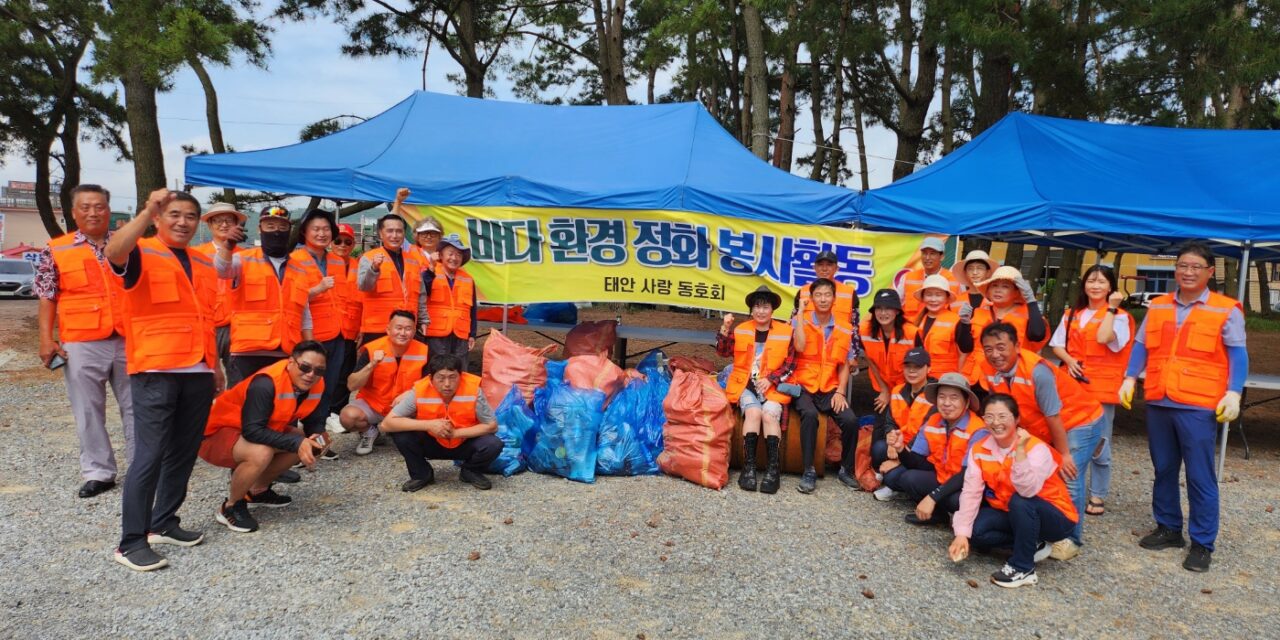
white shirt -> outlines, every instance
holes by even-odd
[[[1113,325],[1114,337],[1106,346],[1114,353],[1118,353],[1124,349],[1131,337],[1131,332],[1129,322],[1130,316],[1117,314]],[[1067,322],[1061,322],[1055,331],[1049,343],[1049,347],[1066,347],[1067,338],[1066,334]],[[1078,328],[1083,329],[1093,317],[1096,312],[1092,309],[1086,309],[1076,312],[1075,317],[1078,322]],[[1105,308],[1101,311],[1105,313]]]

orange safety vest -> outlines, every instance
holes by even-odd
[[[458,387],[453,398],[447,403],[434,388],[429,377],[416,382],[413,387],[416,401],[416,420],[430,420],[448,417],[455,428],[467,428],[478,424],[476,413],[476,404],[481,382],[481,377],[468,373],[461,373]],[[446,438],[434,437],[442,446],[452,449],[464,444],[466,437]]]
[[[904,274],[902,281],[903,285],[902,308],[905,315],[908,319],[916,319],[923,308],[923,302],[916,299],[914,293],[922,288],[926,276],[923,267],[917,267]],[[944,267],[935,275],[941,275],[948,280],[953,297],[953,301],[959,301],[961,297],[961,286],[951,271]]]
[[[831,311],[838,322],[852,327],[854,310],[857,306],[857,297],[855,288],[838,281],[833,281],[835,285],[835,295]],[[808,314],[815,311],[811,303],[810,296],[812,283],[805,285],[799,289],[799,308],[801,313]]]
[[[1081,383],[1087,392],[1102,404],[1118,404],[1118,389],[1123,382],[1133,343],[1131,338],[1119,352],[1114,352],[1105,344],[1100,344],[1097,340],[1097,334],[1107,310],[1101,309],[1093,315],[1082,330],[1069,312],[1064,315],[1063,322],[1068,322],[1066,351],[1081,362],[1088,383]],[[1129,314],[1122,310],[1117,310],[1117,321],[1121,316],[1128,318]],[[1130,319],[1131,332],[1134,327]]]
[[[286,266],[283,286],[286,299],[287,330],[284,336],[282,347],[288,353],[301,339],[302,315],[309,304],[311,314],[313,339],[322,342],[338,337],[341,333],[345,312],[342,302],[342,290],[347,280],[344,261],[336,255],[325,253],[326,272],[322,273],[314,256],[305,248],[299,248],[292,253]],[[311,288],[319,284],[327,274],[335,278],[335,286],[312,298],[308,295]]]
[[[1041,413],[1035,394],[1032,370],[1045,360],[1037,354],[1024,349],[1020,352],[1013,377],[998,383],[996,369],[988,362],[983,363],[981,385],[989,391],[1008,393],[1017,401],[1020,414],[1020,423],[1030,434],[1047,442],[1053,442],[1045,416]],[[1054,375],[1058,394],[1062,405],[1060,416],[1065,431],[1093,422],[1103,415],[1102,405],[1062,368],[1048,365]]]
[[[343,283],[339,283],[339,294],[343,310],[341,333],[345,340],[357,340],[361,334],[362,312],[362,299],[357,288],[358,261],[349,257],[345,261],[345,269],[346,277]]]
[[[966,430],[949,429],[942,424],[942,415],[935,412],[925,422],[921,431],[929,447],[928,461],[934,466],[937,480],[942,485],[961,470],[973,435],[980,430],[985,429],[985,424],[977,414],[967,409],[968,420]]]
[[[212,321],[216,327],[224,327],[229,325],[232,310],[230,296],[231,280],[219,278],[217,286],[217,292],[213,309]],[[213,262],[218,248],[211,242],[206,242],[191,249],[205,255]],[[239,254],[243,249],[232,250],[233,255]]]
[[[423,376],[422,372],[428,360],[428,347],[418,340],[411,340],[405,353],[398,358],[394,357],[393,345],[388,337],[384,336],[366,343],[363,347],[371,357],[374,352],[380,350],[387,354],[383,361],[375,366],[367,382],[358,392],[357,398],[365,400],[376,412],[385,416],[391,408],[397,396],[410,388]]]
[[[401,278],[388,251],[383,247],[378,247],[364,254],[363,259],[367,258],[371,261],[378,256],[383,256],[384,260],[380,268],[374,291],[361,291],[361,297],[363,318],[360,330],[365,333],[385,333],[391,313],[397,310],[405,310],[417,317],[420,294],[422,265],[419,251],[402,251],[405,272]]]
[[[903,435],[903,442],[908,444],[913,440],[934,407],[928,400],[923,392],[916,395],[910,405],[906,401],[904,393],[906,386],[906,382],[898,385],[893,389],[890,402],[890,411],[896,424]]]
[[[426,305],[430,321],[426,330],[426,337],[443,337],[451,334],[462,339],[470,338],[472,306],[474,287],[474,280],[461,268],[455,272],[452,287],[446,277],[443,265],[437,265],[429,296]]]
[[[1156,297],[1148,308],[1144,341],[1148,353],[1144,386],[1146,400],[1151,401],[1169,397],[1172,401],[1213,410],[1227,390],[1229,379],[1229,364],[1226,348],[1222,340],[1222,332],[1233,308],[1243,309],[1238,301],[1223,295],[1210,292],[1205,303],[1193,305],[1181,326],[1177,326],[1174,293]]]
[[[889,336],[872,337],[871,330],[874,317],[868,317],[861,322],[859,335],[863,346],[864,357],[873,364],[890,389],[905,382],[903,371],[903,357],[914,346],[918,328],[910,322],[904,322],[902,335],[900,339]],[[875,377],[871,377],[872,386],[876,392],[882,392],[881,388]]]
[[[726,392],[729,402],[737,403],[751,378],[751,368],[756,357],[755,322],[751,320],[740,324],[734,330],[734,353],[733,368],[727,382]],[[792,340],[791,324],[773,320],[764,346],[758,374],[758,378],[764,378],[781,366],[786,359]],[[771,387],[765,394],[766,399],[785,405],[791,401],[791,397]]]
[[[958,371],[960,367],[960,349],[954,338],[955,327],[959,322],[959,315],[954,311],[944,308],[935,318],[927,333],[923,333],[924,320],[922,320],[917,334],[922,346],[930,355],[930,374],[938,378],[945,373]]]
[[[981,365],[985,363],[985,355],[981,348],[981,333],[987,327],[996,322],[994,308],[988,305],[974,310],[971,326],[971,330],[974,342],[974,351],[969,354],[962,371],[972,385],[980,378]],[[1024,349],[1039,353],[1048,342],[1048,331],[1046,326],[1046,338],[1033,342],[1028,341],[1026,332],[1029,321],[1028,311],[1025,303],[1017,303],[999,321],[1013,325],[1017,329],[1019,344]]]
[[[247,352],[284,350],[283,343],[288,318],[284,312],[284,288],[271,261],[266,257],[261,248],[247,249],[239,254],[241,267],[238,283],[231,289],[230,354]],[[299,327],[295,326],[291,329],[297,331]]]
[[[979,466],[986,488],[984,494],[987,503],[993,508],[1007,512],[1009,502],[1015,491],[1011,478],[1011,469],[1014,459],[1013,453],[1003,457],[996,454],[998,449],[993,435],[988,435],[976,444],[972,450],[973,462]],[[1065,483],[1055,471],[1046,479],[1037,495],[1056,508],[1072,522],[1078,522],[1079,517]],[[1028,441],[1027,452],[1039,446],[1047,447],[1056,465],[1060,467],[1062,459],[1061,453],[1040,439],[1034,436]]]
[[[836,320],[829,340],[824,340],[824,331],[811,320],[813,314],[809,314],[804,317],[803,325],[806,347],[803,353],[796,354],[796,368],[792,379],[811,393],[820,393],[835,390],[838,383],[838,370],[841,364],[847,362],[852,340],[852,329]]]
[[[309,416],[317,407],[324,391],[324,379],[319,377],[300,404],[297,400],[297,394],[286,368],[290,360],[285,359],[262,369],[242,381],[214,400],[204,433],[206,437],[221,429],[242,430],[242,412],[250,383],[259,376],[268,376],[273,382],[275,387],[274,404],[267,426],[272,431],[283,432],[291,425]]]
[[[188,251],[192,276],[189,281],[182,265],[169,247],[156,237],[139,239],[137,246],[141,257],[140,278],[133,288],[125,290],[127,370],[129,374],[191,367],[203,362],[212,370],[216,364],[217,352],[214,328],[211,318],[218,278],[212,262],[200,252]]]
[[[71,232],[49,241],[48,246],[58,274],[57,315],[59,338],[62,342],[85,342],[105,339],[114,334],[125,336],[124,292],[119,278],[109,277],[105,261],[100,261],[89,243],[74,244],[76,232]]]

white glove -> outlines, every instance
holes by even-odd
[[[1241,393],[1233,391],[1228,391],[1219,402],[1216,409],[1216,413],[1217,421],[1221,423],[1228,423],[1237,419],[1240,412]]]
[[[1021,277],[1013,281],[1016,287],[1024,299],[1024,301],[1028,303],[1036,301],[1035,293],[1028,281]]]
[[[965,324],[970,324],[973,316],[973,306],[967,301],[962,303],[958,311],[959,321]]]

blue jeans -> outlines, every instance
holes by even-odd
[[[1155,473],[1152,495],[1153,516],[1158,525],[1181,531],[1183,523],[1179,482],[1180,468],[1185,464],[1190,521],[1187,531],[1192,541],[1213,552],[1219,525],[1219,488],[1214,460],[1218,428],[1213,411],[1205,409],[1177,409],[1148,404],[1147,420],[1149,447]]]
[[[1067,432],[1070,453],[1077,470],[1076,478],[1066,483],[1078,515],[1083,516],[1085,511],[1086,495],[1085,481],[1089,463],[1100,437],[1105,416],[1105,412],[1098,420],[1077,427]],[[1078,545],[1082,544],[1083,517],[1079,517],[1070,537]]]
[[[1012,548],[1013,553],[1007,564],[1020,571],[1034,570],[1034,553],[1039,542],[1053,542],[1068,537],[1075,526],[1061,511],[1040,497],[1027,498],[1015,493],[1010,499],[1007,512],[996,509],[984,503],[975,518],[970,543],[974,548],[985,550],[1001,548]]]
[[[1099,441],[1102,442],[1101,450],[1091,457],[1088,469],[1089,473],[1089,496],[1105,500],[1109,493],[1112,475],[1111,465],[1114,418],[1116,409],[1116,404],[1103,404],[1103,422],[1099,436]]]

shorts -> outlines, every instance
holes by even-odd
[[[199,457],[214,466],[230,469],[234,469],[236,465],[233,455],[233,448],[241,436],[240,429],[224,428],[216,431],[212,434],[205,437],[198,452]]]
[[[741,394],[738,403],[744,415],[748,409],[755,408],[760,408],[764,414],[777,420],[780,420],[782,412],[782,406],[779,402],[767,399],[762,403],[754,391],[748,389],[744,389]]]
[[[385,417],[376,411],[369,405],[367,401],[361,398],[355,398],[347,405],[353,407],[360,409],[371,427],[376,427]]]

